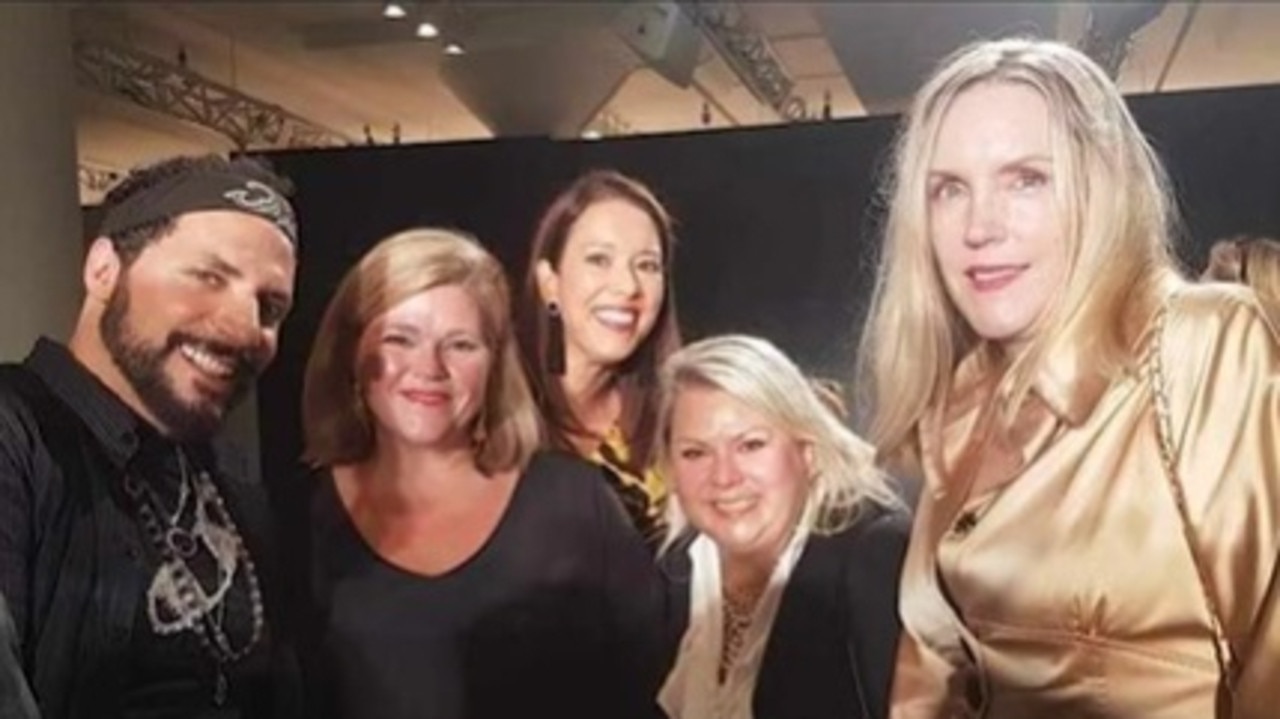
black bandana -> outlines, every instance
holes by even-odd
[[[175,218],[184,213],[205,210],[231,210],[260,217],[274,223],[295,247],[297,243],[297,223],[292,207],[281,194],[265,183],[232,172],[213,170],[198,172],[174,178],[131,197],[109,211],[103,219],[99,234],[112,237],[161,219]]]

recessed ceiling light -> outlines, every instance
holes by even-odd
[[[454,42],[449,42],[444,49],[445,55],[458,56],[465,54],[465,49],[461,44]]]
[[[384,7],[383,14],[384,17],[390,19],[401,19],[407,17],[407,12],[405,8],[401,3],[393,2],[387,2]]]
[[[602,138],[602,135],[600,131],[595,129],[587,129],[582,134],[582,138],[586,140],[598,140]]]
[[[430,39],[435,38],[439,35],[439,31],[436,25],[428,21],[422,21],[417,27],[416,33],[419,38]]]

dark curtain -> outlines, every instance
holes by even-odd
[[[302,242],[296,309],[285,325],[278,358],[258,386],[264,474],[269,486],[296,473],[300,446],[299,399],[303,368],[322,309],[342,275],[364,251],[386,235],[409,226],[432,225],[462,229],[477,235],[508,267],[518,294],[530,236],[539,213],[558,191],[585,169],[613,167],[649,183],[677,220],[679,239],[675,268],[679,312],[687,339],[728,331],[755,333],[772,339],[811,372],[841,380],[850,379],[854,347],[872,286],[882,208],[876,194],[888,157],[897,118],[880,118],[588,142],[517,139],[437,145],[385,146],[274,153],[268,159],[295,183]],[[1131,105],[1169,169],[1186,224],[1179,251],[1184,264],[1198,272],[1213,238],[1239,232],[1280,234],[1280,87],[1258,87],[1131,98]]]

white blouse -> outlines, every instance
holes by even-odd
[[[767,584],[755,607],[740,650],[729,666],[722,684],[717,675],[723,644],[724,611],[720,557],[714,541],[700,534],[687,549],[692,568],[690,615],[673,668],[660,691],[658,701],[670,719],[752,719],[752,702],[756,681],[783,592],[808,537],[803,521],[780,556]]]

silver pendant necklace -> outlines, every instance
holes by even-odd
[[[133,501],[141,528],[161,560],[146,595],[147,616],[152,630],[163,636],[191,630],[215,664],[214,704],[220,706],[226,702],[228,690],[225,667],[247,656],[261,638],[265,623],[263,603],[256,568],[212,478],[203,470],[190,472],[186,455],[180,447],[176,449],[180,473],[178,509],[170,516],[152,487],[132,474],[126,475],[123,482],[125,492]],[[228,595],[235,584],[237,574],[241,574],[248,591],[252,613],[250,638],[241,646],[235,646],[223,626]],[[208,592],[188,563],[203,549],[213,558],[215,567],[212,590]],[[193,500],[191,529],[183,526],[183,516]]]

